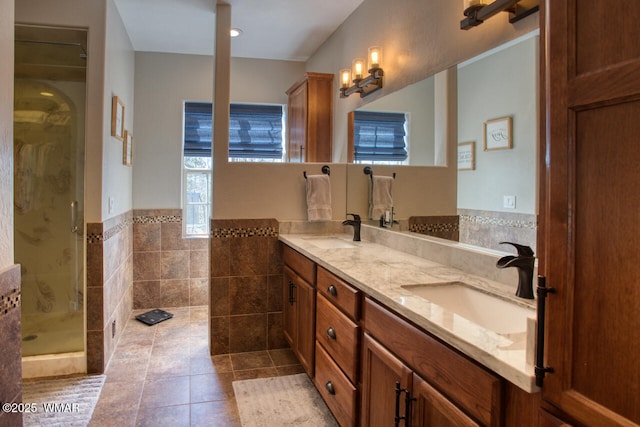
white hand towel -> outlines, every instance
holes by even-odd
[[[377,220],[384,215],[386,210],[390,210],[393,206],[392,189],[394,179],[392,177],[382,176],[373,176],[371,180],[369,215],[370,219]]]
[[[332,219],[331,196],[331,183],[328,175],[309,175],[306,180],[306,187],[308,219],[310,221],[317,221],[330,220]]]

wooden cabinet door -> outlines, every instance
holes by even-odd
[[[580,423],[593,426],[640,425],[640,308],[640,283],[637,276],[640,263],[640,144],[640,44],[637,38],[640,2],[616,0],[546,0],[546,100],[547,104],[546,167],[546,199],[541,201],[545,223],[544,232],[545,249],[543,274],[547,277],[547,285],[557,290],[548,297],[546,364],[555,370],[544,379],[543,398]]]
[[[425,380],[414,374],[413,377],[412,397],[416,399],[411,403],[411,427],[479,427],[479,424],[469,417],[456,406],[425,381]]]
[[[400,387],[404,389],[411,389],[411,370],[397,358],[365,332],[363,341],[362,354],[362,367],[361,412],[361,425],[373,427],[388,427],[394,425],[396,413],[396,382],[400,382]],[[400,398],[398,411],[401,416],[405,415],[404,393]]]
[[[298,330],[297,343],[296,347],[299,360],[307,373],[312,377],[314,376],[315,362],[315,289],[303,280],[299,278],[296,284],[296,295]]]
[[[284,323],[283,327],[285,337],[307,373],[312,377],[314,372],[314,358],[315,352],[314,348],[315,334],[315,289],[300,277],[292,270],[285,266],[283,275],[284,279],[284,296],[283,307]]]
[[[305,148],[307,136],[307,84],[305,81],[289,93],[288,106],[288,154],[290,162],[305,162]]]
[[[296,279],[296,275],[292,270],[285,266],[283,273],[283,288],[284,292],[283,297],[283,326],[285,339],[293,349],[296,340],[297,330],[297,306],[294,299],[294,290]]]

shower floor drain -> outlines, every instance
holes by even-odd
[[[34,334],[30,334],[32,335],[28,335],[23,338],[22,341],[26,342],[28,341],[32,341],[38,338],[38,336]]]

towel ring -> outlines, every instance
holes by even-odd
[[[371,180],[373,181],[373,171],[371,167],[369,166],[365,166],[367,167],[364,167],[363,171],[365,175],[369,175]],[[395,180],[396,175],[395,171],[394,173],[393,171],[392,176]]]
[[[327,165],[323,165],[321,169],[322,173],[330,176],[330,167]],[[304,178],[307,179],[307,173],[305,170],[303,173]]]

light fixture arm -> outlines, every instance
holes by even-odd
[[[365,78],[353,80],[353,84],[349,87],[344,87],[340,88],[340,97],[345,98],[354,93],[360,93],[361,98],[362,98],[382,88],[382,84],[384,73],[382,68],[374,68],[369,70],[369,75]]]
[[[493,2],[483,6],[473,6],[464,11],[466,17],[460,22],[461,29],[467,30],[479,25],[488,19],[500,12],[505,11],[509,13],[509,22],[514,23],[523,18],[539,10],[539,4],[540,0],[496,0]]]

